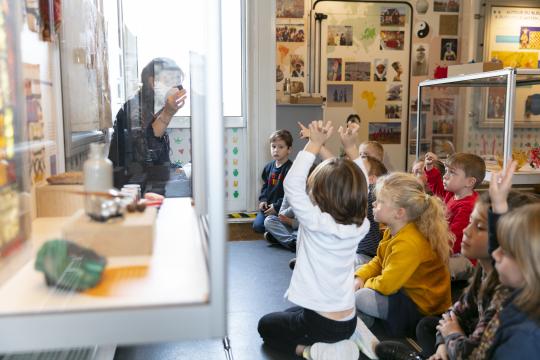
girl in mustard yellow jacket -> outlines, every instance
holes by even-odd
[[[374,205],[374,217],[376,221],[386,224],[387,228],[377,250],[377,255],[368,263],[358,269],[355,274],[356,305],[360,318],[369,326],[373,325],[374,318],[382,319],[388,331],[394,336],[413,335],[417,322],[424,316],[444,313],[451,304],[450,275],[448,269],[448,262],[453,236],[449,230],[445,216],[445,209],[441,200],[424,192],[422,184],[411,174],[393,173],[378,180],[376,187],[376,201]]]

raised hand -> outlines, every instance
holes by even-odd
[[[512,178],[515,171],[517,167],[517,161],[512,160],[509,165],[503,170],[492,175],[490,182],[489,189],[489,196],[490,194],[492,208],[494,213],[499,214],[507,213],[508,209],[507,198],[512,186]]]
[[[428,172],[429,171],[433,168],[433,165],[434,161],[438,160],[438,156],[435,153],[431,152],[427,152],[424,157],[424,162],[425,168]]]
[[[357,143],[357,136],[359,129],[359,124],[352,123],[347,127],[340,126],[338,130],[339,136],[340,136],[343,147],[346,154],[349,158],[353,160],[359,157],[359,153]]]
[[[310,133],[309,128],[305,127],[301,122],[297,122],[297,123],[300,128],[299,135],[301,139],[309,139],[310,135]]]

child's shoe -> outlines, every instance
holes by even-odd
[[[377,344],[375,348],[375,353],[380,360],[421,360],[422,358],[419,354],[414,351],[410,349],[405,345],[397,341],[384,341]]]
[[[288,265],[291,270],[294,270],[296,262],[296,258],[292,258],[289,262]]]
[[[273,235],[268,232],[264,232],[264,238],[271,244],[278,244],[278,242],[274,237]]]
[[[310,348],[309,353],[309,359],[318,360],[358,360],[360,353],[357,345],[352,341],[348,339],[333,343],[323,343],[321,342],[313,344]]]

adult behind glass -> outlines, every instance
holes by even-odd
[[[109,153],[109,158],[114,164],[114,186],[119,188],[128,183],[140,184],[143,191],[150,191],[163,194],[171,173],[170,160],[170,147],[169,138],[166,130],[177,111],[184,106],[187,95],[182,86],[184,74],[180,68],[173,60],[166,58],[155,58],[142,69],[141,76],[142,87],[132,98],[127,101],[119,111],[116,117]]]

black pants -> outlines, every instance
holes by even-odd
[[[345,321],[337,321],[326,318],[311,310],[300,307],[293,307],[281,312],[270,313],[264,316],[259,320],[258,331],[264,342],[268,345],[289,354],[294,353],[297,345],[311,345],[317,342],[333,343],[350,338],[353,334],[355,330],[357,320],[356,315],[353,319]]]
[[[418,324],[416,328],[416,332],[417,338],[418,343],[422,349],[422,355],[427,358],[434,354],[436,351],[435,345],[436,341],[436,327],[438,324],[441,317],[429,316],[422,319]]]

